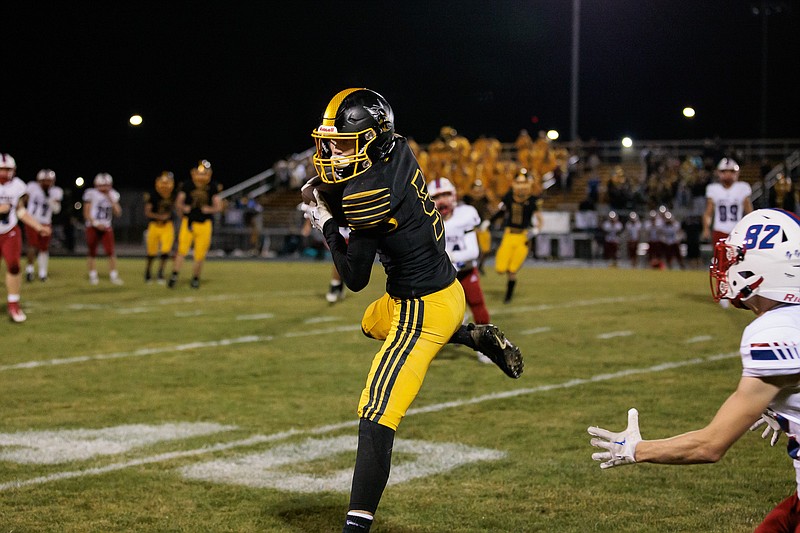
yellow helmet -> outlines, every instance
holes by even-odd
[[[198,187],[206,185],[210,182],[213,172],[211,164],[208,160],[203,159],[199,161],[197,165],[192,168],[190,172],[193,183]]]
[[[155,180],[155,188],[159,195],[163,198],[168,198],[174,190],[174,176],[172,172],[167,171],[163,171]]]

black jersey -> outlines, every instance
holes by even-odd
[[[538,209],[538,198],[535,196],[529,196],[524,202],[519,202],[514,199],[512,191],[508,191],[502,199],[502,210],[495,216],[503,216],[503,226],[523,230],[532,227],[532,216]]]
[[[186,196],[184,203],[190,206],[192,210],[186,215],[190,222],[202,222],[213,219],[214,214],[207,214],[202,212],[201,208],[204,206],[209,206],[213,205],[213,196],[222,192],[223,188],[219,182],[212,180],[206,185],[201,187],[196,186],[190,179],[189,181],[183,182],[179,185],[179,190],[184,191]]]
[[[175,191],[172,192],[169,197],[164,198],[154,189],[144,194],[144,201],[146,204],[150,204],[152,213],[158,215],[171,214],[174,209],[176,197]]]
[[[424,176],[405,138],[398,138],[389,158],[376,164],[366,172],[346,182],[342,194],[341,207],[350,230],[349,246],[343,247],[343,240],[338,239],[334,220],[327,224],[325,234],[332,251],[336,265],[342,277],[351,289],[358,290],[367,283],[362,279],[354,279],[350,276],[355,270],[364,273],[364,261],[370,269],[376,250],[387,275],[386,292],[393,297],[405,299],[421,297],[444,289],[454,281],[456,272],[445,251],[444,223],[427,192]]]

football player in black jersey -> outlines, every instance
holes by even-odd
[[[180,184],[176,200],[176,210],[181,214],[182,218],[179,231],[177,252],[174,259],[173,270],[167,286],[171,288],[175,287],[185,257],[193,248],[193,266],[190,287],[196,289],[200,286],[199,279],[206,256],[211,244],[213,229],[213,219],[214,215],[223,211],[224,207],[223,201],[219,195],[223,189],[220,183],[212,179],[213,170],[209,161],[202,160],[190,170],[191,182]]]
[[[461,326],[465,310],[465,295],[445,250],[444,224],[427,191],[424,177],[406,139],[395,134],[393,110],[382,96],[365,88],[341,90],[327,105],[320,125],[312,133],[317,148],[313,161],[319,176],[305,185],[304,198],[311,187],[314,200],[306,212],[315,227],[323,232],[342,280],[354,292],[367,286],[377,253],[386,273],[386,294],[368,306],[361,321],[364,335],[384,342],[375,356],[357,408],[360,419],[358,447],[348,512],[343,531],[368,531],[389,475],[394,433],[418,392],[430,364],[443,345],[453,341],[483,352],[511,377],[519,377],[523,368],[521,352],[493,324]],[[350,228],[349,242],[339,233],[339,225]]]
[[[173,219],[176,197],[175,191],[174,176],[172,172],[164,171],[155,179],[154,190],[144,194],[144,213],[149,222],[147,228],[145,282],[149,283],[152,279],[151,269],[154,259],[158,255],[160,259],[158,269],[157,279],[160,284],[165,282],[164,271],[165,265],[174,244],[175,235]]]
[[[492,218],[492,223],[499,219],[503,219],[504,233],[502,239],[495,256],[495,269],[498,274],[507,274],[507,287],[504,303],[509,303],[512,299],[517,277],[517,273],[521,268],[529,253],[529,243],[533,227],[533,216],[536,220],[536,230],[541,231],[543,224],[542,214],[539,205],[539,198],[532,193],[533,183],[526,170],[522,169],[513,180],[511,188],[503,197],[497,212]]]

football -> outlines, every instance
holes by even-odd
[[[306,182],[301,189],[302,203],[309,204],[316,201],[314,194],[314,192],[317,188],[322,182],[317,175]]]

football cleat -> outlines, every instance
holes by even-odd
[[[96,272],[90,273],[89,280],[89,281],[91,285],[98,285],[99,281],[99,278]]]
[[[190,287],[194,289],[199,289],[200,285],[200,283],[199,278],[195,277],[193,277],[190,284]]]
[[[169,288],[174,288],[177,282],[178,278],[178,277],[177,273],[172,273],[168,281],[167,286]]]
[[[521,352],[515,345],[505,338],[505,334],[492,324],[483,324],[477,325],[470,323],[467,328],[478,351],[495,363],[506,375],[514,379],[519,378],[523,371],[523,360]]]
[[[152,276],[150,272],[146,272],[144,278],[145,283],[151,283],[152,281]]]
[[[18,302],[8,302],[8,309],[9,315],[12,321],[16,323],[20,323],[25,321],[27,317],[20,307]]]
[[[31,267],[30,269],[26,269],[26,281],[29,282],[33,282],[34,280],[34,271]]]

